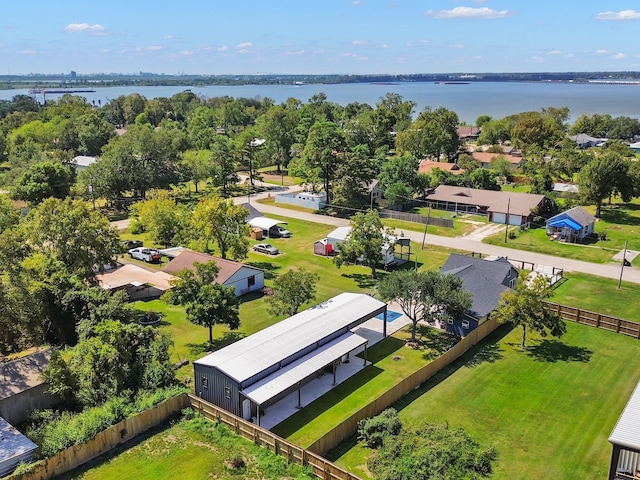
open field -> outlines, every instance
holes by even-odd
[[[357,411],[444,352],[451,343],[452,338],[448,335],[427,327],[420,327],[418,339],[422,347],[414,349],[408,348],[405,344],[410,337],[410,325],[368,349],[367,357],[372,364],[336,387],[272,429],[273,432],[304,448],[308,447],[332,428],[338,425]]]
[[[516,233],[516,238],[508,240],[507,246],[513,248],[597,263],[608,263],[613,261],[612,257],[624,248],[625,240],[628,240],[628,249],[640,251],[640,205],[637,200],[629,204],[617,203],[602,206],[601,219],[595,224],[595,230],[598,234],[602,233],[606,234],[606,240],[593,239],[584,244],[563,243],[549,240],[543,226],[522,231],[516,228],[510,230]],[[504,238],[501,234],[485,239],[485,242],[496,245],[504,245]],[[594,215],[595,206],[582,207]],[[634,266],[640,266],[640,257],[633,261]]]
[[[287,464],[286,460],[232,433],[225,426],[219,426],[200,417],[189,420],[183,420],[169,427],[153,430],[114,450],[107,458],[101,457],[80,468],[58,478],[62,480],[105,480],[122,479],[151,480],[172,478],[176,476],[187,479],[224,478],[253,479],[309,479],[316,478],[295,464]],[[246,465],[242,468],[232,468],[231,461],[236,458],[241,459]]]
[[[524,351],[520,346],[521,330],[503,327],[395,405],[403,422],[409,424],[423,420],[464,427],[481,444],[495,447],[499,453],[493,479],[528,478],[547,479],[606,478],[611,447],[607,439],[640,376],[640,341],[590,327],[569,323],[567,334],[560,339],[544,339],[530,334]],[[372,452],[352,438],[329,454],[328,458],[363,478],[371,478],[366,468],[366,458]]]

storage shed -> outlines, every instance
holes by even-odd
[[[252,229],[261,229],[263,238],[269,237],[269,231],[274,227],[280,225],[286,224],[287,222],[277,220],[262,216],[249,219],[248,223]]]
[[[331,367],[335,379],[337,365],[349,357],[349,353],[365,345],[365,363],[367,340],[351,332],[353,328],[382,313],[384,319],[383,333],[385,337],[387,304],[365,294],[343,293],[208,355],[194,362],[195,394],[200,397],[239,416],[249,419],[255,416],[259,422],[265,408],[291,393],[298,391],[298,405],[300,406],[300,389],[326,367]]]
[[[4,477],[13,472],[20,462],[28,462],[36,451],[37,445],[23,435],[3,418],[0,416],[0,477]]]
[[[617,478],[636,478],[640,473],[640,383],[638,383],[613,430],[609,438],[609,442],[613,444],[608,480],[613,480]]]
[[[314,254],[319,255],[325,256],[329,256],[334,253],[334,249],[333,244],[329,243],[328,238],[324,238],[314,242]]]

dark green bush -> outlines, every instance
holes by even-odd
[[[392,435],[397,435],[401,432],[402,424],[395,409],[391,408],[385,410],[377,416],[372,418],[360,420],[358,430],[358,439],[365,441],[370,448],[375,448],[379,447],[387,436]]]

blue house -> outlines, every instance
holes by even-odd
[[[440,269],[440,273],[454,275],[462,280],[464,288],[472,294],[472,306],[462,318],[449,318],[446,325],[441,325],[447,332],[463,338],[489,318],[491,313],[499,303],[501,295],[506,290],[514,288],[518,275],[518,270],[509,263],[507,259],[502,257],[494,258],[482,258],[459,254],[451,254],[445,263]]]
[[[594,227],[596,218],[581,207],[574,207],[574,208],[558,214],[547,220],[546,225],[546,233],[553,239],[557,239],[568,242],[577,242],[582,241],[594,232]]]

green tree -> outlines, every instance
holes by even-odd
[[[404,313],[412,322],[411,342],[416,342],[417,323],[424,320],[431,323],[443,321],[450,317],[458,317],[464,314],[471,306],[472,301],[471,294],[464,289],[462,280],[452,275],[446,275],[436,271],[417,272],[413,270],[407,271],[394,271],[381,280],[378,286],[378,293],[383,301],[395,300]]]
[[[187,211],[183,205],[176,205],[175,201],[168,198],[159,197],[140,202],[133,205],[131,210],[134,224],[139,227],[150,233],[152,240],[156,243],[166,247],[177,244],[181,238],[188,223]]]
[[[335,178],[336,172],[336,168],[339,162],[339,157],[343,154],[344,146],[344,139],[338,126],[332,122],[325,121],[316,123],[311,127],[303,152],[302,150],[301,158],[308,164],[310,168],[318,172],[317,176],[322,180],[327,199],[327,203],[331,204],[332,198],[331,194],[332,188],[332,182]]]
[[[16,188],[16,197],[29,202],[30,204],[37,205],[47,198],[52,197],[60,199],[67,197],[74,181],[74,176],[69,167],[55,162],[48,161],[35,164],[28,169],[21,177]]]
[[[174,287],[163,295],[163,299],[171,303],[181,305],[185,307],[187,318],[191,323],[207,327],[209,331],[209,344],[213,345],[213,329],[216,324],[223,324],[234,330],[240,326],[239,309],[239,300],[236,296],[234,287],[228,287],[214,282],[219,270],[215,263],[211,261],[206,263],[194,263],[195,270],[186,269],[176,273],[178,279],[171,282]]]
[[[622,158],[614,149],[610,151],[604,151],[586,164],[579,173],[578,180],[580,195],[584,201],[592,203],[596,205],[595,217],[600,218],[602,205],[603,201],[614,193],[618,193],[622,197],[623,201],[630,201],[634,193],[634,182],[629,173],[630,169],[630,162],[626,159]]]
[[[372,198],[370,192],[367,188],[373,180],[377,176],[378,170],[376,166],[376,160],[370,157],[368,153],[368,149],[366,145],[358,145],[345,154],[343,161],[336,167],[336,179],[334,182],[334,204],[357,209],[362,209],[369,208],[372,203]]]
[[[193,212],[191,223],[192,227],[191,232],[195,240],[203,242],[205,250],[209,250],[212,243],[216,246],[223,260],[229,257],[235,260],[240,260],[247,257],[249,242],[248,238],[250,230],[246,220],[248,212],[244,207],[234,204],[233,199],[223,199],[216,194],[200,201]]]
[[[392,230],[385,228],[376,210],[370,210],[365,213],[359,212],[352,217],[350,222],[351,226],[351,231],[347,239],[339,245],[339,252],[334,261],[338,268],[345,263],[355,264],[359,262],[371,269],[371,275],[373,279],[377,278],[377,267],[383,262],[383,247],[393,248],[393,243],[394,235]]]
[[[211,159],[211,152],[208,150],[190,150],[182,153],[178,167],[184,178],[194,183],[196,195],[198,192],[198,187],[200,182],[207,179],[211,174],[213,167]]]
[[[69,272],[89,281],[95,281],[96,272],[104,271],[105,266],[115,262],[115,256],[121,247],[118,232],[111,226],[107,217],[95,210],[90,209],[86,203],[78,200],[49,198],[32,210],[20,226],[30,246],[37,250],[62,262]]]
[[[301,269],[295,270],[291,269],[277,277],[274,281],[274,294],[267,299],[269,306],[270,313],[277,315],[285,315],[292,316],[296,314],[302,305],[316,298],[316,284],[318,280],[318,274]]]
[[[117,321],[105,320],[94,327],[92,334],[79,342],[75,347],[62,351],[53,351],[49,365],[42,374],[44,380],[49,384],[49,391],[77,404],[82,407],[97,406],[112,398],[122,394],[128,394],[131,398],[140,390],[155,390],[175,383],[175,373],[169,357],[169,349],[171,342],[167,335],[152,327],[144,327],[134,324],[123,324]]]
[[[222,187],[222,194],[226,196],[230,186],[238,182],[238,176],[236,172],[237,160],[232,141],[227,136],[218,136],[212,144],[210,152],[210,161],[212,166],[211,171],[212,180],[214,185]]]
[[[538,332],[541,336],[545,337],[549,334],[556,337],[562,336],[566,331],[565,322],[556,314],[546,308],[545,301],[554,294],[545,277],[539,275],[531,282],[526,275],[520,275],[514,290],[507,290],[502,294],[501,299],[491,317],[501,323],[508,323],[522,327],[522,337],[521,346],[525,347],[527,329]]]
[[[501,119],[497,120],[490,120],[483,124],[481,132],[478,141],[478,145],[489,145],[500,144],[510,140],[511,136],[512,122],[508,119]]]

